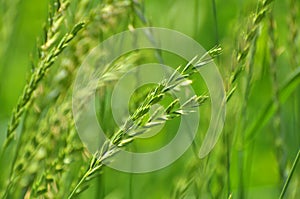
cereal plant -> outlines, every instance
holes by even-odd
[[[218,1],[184,0],[89,0],[76,1],[72,0],[26,1],[0,1],[0,132],[0,197],[5,199],[30,198],[103,198],[107,199],[124,198],[237,198],[241,199],[262,198],[296,199],[300,197],[300,86],[300,23],[299,0],[278,1],[274,0]]]

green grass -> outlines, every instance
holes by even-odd
[[[0,3],[0,132],[1,149],[0,164],[0,198],[9,198],[194,198],[300,198],[300,177],[299,154],[300,144],[299,91],[300,78],[299,33],[300,25],[299,0],[278,1],[268,0],[227,1],[135,0],[70,1],[64,0],[52,0],[37,3],[14,0]],[[107,38],[122,31],[149,26],[158,26],[177,30],[191,37],[206,48],[210,57],[197,57],[191,62],[171,53],[158,50],[140,50],[125,54],[109,65],[95,85],[97,118],[110,141],[104,142],[96,153],[91,154],[79,138],[72,112],[72,99],[74,82],[79,68],[91,50]],[[192,114],[192,108],[198,106],[200,111],[199,129],[191,147],[170,166],[154,172],[138,174],[121,172],[108,167],[103,163],[116,160],[119,150],[142,152],[158,149],[174,138],[181,116]],[[122,126],[118,126],[112,117],[111,96],[115,84],[125,73],[139,65],[153,62],[170,66],[187,79],[182,79],[175,73],[157,84],[146,85],[136,90],[130,100],[130,117],[125,119]],[[210,121],[211,107],[210,93],[203,79],[192,66],[209,67],[212,60],[216,63],[222,76],[226,92],[226,117],[224,129],[216,145],[207,157],[199,159],[198,154]],[[169,94],[174,89],[182,90],[189,85],[195,90],[195,95],[184,104],[179,104],[179,99]],[[144,134],[159,127],[161,131],[153,137],[141,139],[138,134]],[[138,85],[141,77],[137,69],[134,84]],[[156,43],[155,34],[150,33],[147,38]],[[79,106],[84,108],[84,102]]]

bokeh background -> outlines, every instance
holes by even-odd
[[[280,102],[280,110],[279,114],[266,115],[266,120],[259,121],[258,128],[254,129],[255,137],[248,142],[239,140],[244,132],[256,122],[264,109],[274,98],[272,79],[272,72],[270,68],[270,41],[269,23],[270,16],[269,11],[259,29],[251,79],[249,95],[245,104],[245,98],[249,69],[246,69],[239,81],[237,90],[228,104],[224,132],[210,156],[202,160],[195,160],[192,147],[178,160],[170,166],[159,171],[143,174],[127,174],[108,168],[104,168],[100,177],[94,179],[89,189],[82,194],[82,198],[144,198],[169,198],[180,183],[185,183],[186,178],[191,179],[190,175],[196,176],[196,183],[187,188],[186,198],[227,198],[229,189],[233,198],[239,198],[239,192],[241,188],[241,175],[243,174],[245,198],[277,198],[288,175],[300,146],[300,88],[297,80]],[[226,83],[230,77],[237,50],[258,6],[258,1],[252,0],[229,0],[225,1],[217,0],[145,0],[143,4],[145,9],[145,14],[151,26],[168,28],[179,31],[193,38],[201,44],[204,48],[209,49],[218,44],[222,46],[223,52],[215,61]],[[47,18],[48,1],[27,0],[14,4],[15,1],[0,2],[0,106],[0,139],[2,144],[5,139],[5,131],[12,112],[32,70],[31,61],[35,56],[35,50],[43,34],[43,26]],[[278,83],[278,88],[299,69],[300,55],[300,40],[298,34],[293,41],[294,28],[300,31],[300,0],[288,0],[286,1],[276,1],[270,7],[275,21],[278,57],[275,64]],[[300,198],[300,167],[298,164],[287,192],[287,198]],[[166,63],[176,68],[183,61],[165,53]],[[120,24],[121,28],[112,30],[105,33],[104,38],[128,28]],[[204,116],[202,120],[203,129],[207,127],[208,116]],[[204,130],[199,131],[200,135],[196,145],[200,145]],[[196,173],[189,173],[196,164],[200,169]],[[202,114],[209,109],[209,104],[204,106]],[[244,164],[240,164],[242,155]],[[176,122],[169,128],[176,127]],[[229,150],[229,157],[225,154]],[[293,27],[292,19],[295,23]]]

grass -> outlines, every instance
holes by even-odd
[[[293,163],[291,170],[286,180],[286,182],[285,182],[280,195],[279,197],[280,199],[283,198],[287,190],[288,186],[290,183],[290,181],[296,168],[297,164],[299,160],[300,154],[300,150],[298,150],[298,152]]]
[[[30,30],[33,25],[28,21],[21,23],[18,14],[27,5],[16,0],[9,2],[0,1],[0,73],[1,77],[0,96],[0,103],[6,109],[1,109],[0,126],[2,143],[0,161],[0,198],[221,198],[300,198],[300,192],[298,188],[300,183],[299,172],[299,105],[300,62],[298,54],[299,50],[299,13],[297,9],[298,0],[283,2],[271,0],[245,1],[239,5],[233,0],[225,2],[217,1],[166,1],[120,0],[84,1],[50,0],[43,30],[39,23],[40,31],[34,33]],[[185,60],[171,53],[160,50],[139,50],[123,55],[108,66],[94,86],[96,103],[97,118],[109,140],[103,143],[93,155],[78,137],[72,111],[72,103],[73,87],[79,67],[93,48],[106,39],[119,32],[152,25],[177,29],[190,36],[209,50],[204,56],[196,54],[193,60]],[[198,132],[191,147],[176,161],[171,165],[158,171],[142,174],[126,173],[109,168],[106,162],[115,161],[120,150],[149,152],[163,147],[173,139],[182,116],[192,114],[195,107],[199,107],[201,115]],[[138,65],[153,62],[169,65],[176,71],[154,85],[146,85],[136,90],[129,102],[130,116],[124,119],[122,125],[118,126],[112,117],[111,96],[115,85],[122,76]],[[209,67],[211,62],[216,62],[223,78],[226,91],[226,118],[223,133],[213,150],[206,156],[199,158],[198,153],[210,121],[211,107],[210,93],[202,77],[196,72],[198,68]],[[25,76],[15,71],[22,67],[27,68],[27,79],[22,90],[15,85],[11,91],[5,82],[12,76],[15,82]],[[170,93],[183,90],[190,85],[195,91],[195,95],[182,103]],[[13,46],[17,35],[23,41],[22,48],[32,52],[26,66],[22,65],[23,52]],[[42,35],[34,42],[22,38],[16,31],[23,27],[18,24],[25,24],[28,34]],[[146,139],[139,137],[158,128],[162,129],[154,136]],[[152,43],[159,44],[154,33],[150,32],[147,37]],[[18,99],[10,97],[9,102],[5,100],[9,91],[19,95]],[[142,74],[134,73],[136,82],[130,82],[138,85]],[[86,101],[82,101],[80,108],[84,107]],[[135,46],[139,42],[135,40],[131,45]],[[13,55],[18,59],[12,60]]]

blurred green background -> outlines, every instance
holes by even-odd
[[[246,32],[250,14],[256,11],[257,1],[251,0],[215,0],[215,7],[212,0],[145,0],[145,13],[152,26],[168,28],[182,32],[193,38],[208,50],[219,43],[225,51],[216,61],[225,81],[230,75],[233,56],[240,36]],[[36,47],[38,40],[43,33],[42,27],[47,17],[48,1],[27,0],[19,2],[9,16],[1,19],[1,35],[0,46],[1,50],[0,59],[0,132],[1,144],[5,138],[5,130],[13,109],[30,74],[31,68],[31,55]],[[266,41],[270,38],[266,21],[260,29],[261,34],[257,42],[257,51],[255,55],[254,70],[251,82],[251,90],[248,102],[246,115],[239,115],[240,108],[243,101],[245,78],[241,80],[237,92],[227,107],[227,116],[224,130],[232,137],[230,169],[230,183],[233,193],[239,188],[239,157],[240,147],[238,143],[239,131],[243,131],[242,123],[249,124],[256,119],[260,112],[272,98],[272,81],[267,59],[269,47]],[[159,171],[145,174],[127,174],[107,168],[103,170],[101,182],[104,192],[100,193],[108,198],[167,198],[180,178],[186,175],[187,165],[194,153],[190,148],[180,159],[170,166]],[[274,128],[271,119],[263,128],[257,130],[255,140],[248,145],[243,147],[247,161],[245,168],[246,174],[246,187],[248,198],[278,198],[282,185],[278,169],[279,163],[276,154],[276,140],[274,141]],[[280,119],[282,131],[284,136],[282,145],[284,149],[283,157],[286,165],[286,171],[287,175],[300,145],[300,111],[299,96],[300,90],[299,85],[281,107]],[[275,1],[272,7],[277,26],[276,33],[280,55],[276,63],[279,84],[283,84],[285,80],[299,65],[293,67],[291,59],[297,59],[295,63],[299,63],[299,55],[292,57],[291,46],[289,39],[291,32],[289,28],[289,16],[291,12],[290,1]],[[223,193],[220,195],[214,195],[200,194],[200,198],[225,198],[226,183],[211,174],[211,178],[200,177],[198,181],[209,181],[207,186],[213,193]],[[221,159],[224,145],[222,136],[211,156],[211,161],[214,165],[213,172],[222,176],[226,169],[225,161]],[[300,177],[299,164],[289,189],[289,194],[299,198]],[[83,194],[82,198],[88,198],[92,195],[99,193],[98,184],[94,182],[90,189]],[[9,1],[0,5],[7,5],[0,8],[2,14],[7,12],[9,5]],[[179,65],[173,60],[166,60],[175,67]],[[299,49],[300,41],[298,37],[295,47]],[[300,25],[299,13],[296,19]],[[233,198],[238,198],[234,193]],[[299,1],[295,1],[299,7]]]

